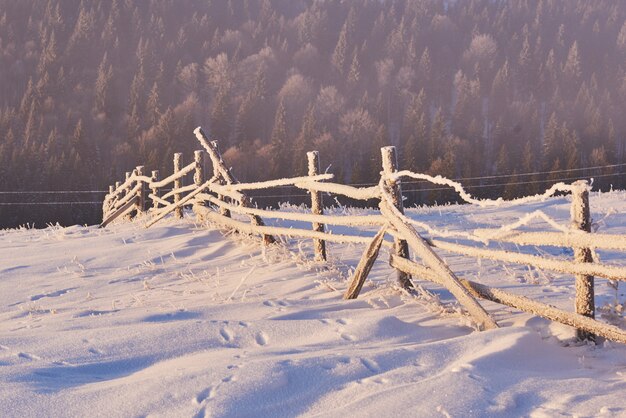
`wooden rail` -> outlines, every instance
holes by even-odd
[[[143,166],[128,173],[125,180],[111,187],[103,203],[104,217],[101,227],[130,214],[141,214],[149,199],[152,204],[146,215],[146,227],[153,225],[173,212],[182,217],[184,206],[191,206],[199,219],[219,227],[262,236],[266,245],[275,242],[274,235],[314,240],[314,253],[316,261],[323,262],[328,258],[327,241],[343,243],[365,244],[366,248],[343,298],[350,299],[357,298],[382,246],[394,249],[389,263],[398,273],[399,285],[410,290],[413,285],[412,276],[446,287],[473,319],[480,329],[497,328],[497,324],[477,299],[483,299],[509,306],[577,328],[578,339],[593,339],[598,336],[626,343],[626,331],[594,320],[593,276],[626,282],[626,267],[603,264],[593,259],[591,250],[596,248],[626,251],[626,235],[591,234],[587,183],[557,184],[540,195],[517,199],[509,204],[524,204],[543,200],[559,191],[572,193],[572,228],[568,230],[541,214],[552,225],[559,228],[559,232],[521,232],[516,230],[526,219],[496,230],[464,231],[459,237],[474,240],[476,245],[459,244],[445,240],[455,234],[435,229],[406,217],[402,205],[400,178],[409,177],[452,187],[466,202],[483,207],[501,205],[503,200],[480,200],[469,195],[460,184],[444,178],[397,170],[395,147],[382,148],[383,164],[379,186],[358,188],[331,182],[333,174],[320,174],[319,153],[313,152],[307,154],[308,176],[252,183],[239,183],[223,161],[216,141],[210,141],[199,127],[193,132],[205,151],[195,151],[193,163],[182,166],[182,154],[175,154],[173,174],[160,181],[158,172],[153,172],[151,177],[143,176]],[[576,278],[577,288],[575,312],[568,312],[490,287],[457,277],[444,261],[447,253],[526,265],[572,275]],[[250,190],[264,190],[291,185],[311,193],[311,213],[290,212],[255,208],[244,192]],[[322,202],[323,193],[364,201],[379,201],[380,214],[361,216],[325,215]],[[537,255],[489,248],[489,241],[526,245],[567,247],[574,248],[575,258],[571,260],[548,258]],[[262,219],[278,219],[311,224],[311,228],[268,226]],[[213,167],[213,178],[205,180],[204,155],[208,155]],[[332,234],[325,225],[347,226],[352,231],[345,234]],[[356,230],[362,227],[376,227],[380,231],[372,238],[371,234],[362,235]],[[409,259],[409,249],[423,264],[417,264]],[[183,185],[184,177],[194,172],[191,184]],[[415,226],[427,229],[428,237],[420,235]],[[173,189],[162,195],[161,189],[171,185]],[[392,237],[394,242],[385,240],[385,235]]]

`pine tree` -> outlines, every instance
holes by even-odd
[[[563,68],[563,72],[565,79],[569,86],[573,87],[577,86],[580,82],[582,74],[580,57],[579,56],[578,44],[577,41],[574,41],[569,50],[567,58]]]
[[[146,107],[146,111],[149,124],[152,126],[156,125],[161,115],[160,110],[160,103],[159,92],[160,90],[156,80],[153,85],[147,100]]]
[[[289,155],[287,130],[286,125],[286,111],[283,103],[281,100],[276,112],[271,137],[272,156],[271,165],[271,172],[275,178],[280,178],[283,174],[287,174],[289,169],[287,162],[286,156]]]
[[[338,40],[331,58],[331,63],[333,67],[340,75],[344,74],[346,63],[347,47],[348,49],[347,40],[347,25],[345,22],[340,33]]]
[[[107,56],[106,51],[98,68],[97,78],[95,84],[95,92],[94,113],[96,114],[105,113],[109,107],[110,97],[110,86],[113,75],[113,67],[108,63]]]
[[[360,66],[358,58],[357,50],[356,47],[353,53],[352,63],[351,63],[347,78],[348,84],[353,87],[358,83],[361,77],[360,72]]]

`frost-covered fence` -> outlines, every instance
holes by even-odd
[[[199,127],[194,133],[205,151],[195,151],[193,163],[182,168],[180,153],[174,156],[174,174],[158,182],[158,173],[153,172],[150,178],[143,175],[143,166],[128,174],[125,182],[112,187],[104,202],[104,226],[121,216],[146,211],[146,225],[151,226],[172,212],[182,217],[182,206],[191,206],[199,219],[220,227],[263,236],[266,244],[274,242],[274,236],[314,239],[315,257],[320,261],[325,260],[327,251],[326,242],[365,244],[366,248],[343,298],[352,300],[358,296],[382,246],[390,247],[392,254],[389,264],[399,272],[398,278],[401,285],[410,291],[415,280],[426,280],[445,287],[460,303],[481,329],[497,328],[497,324],[477,299],[485,299],[576,327],[579,339],[593,339],[595,335],[626,343],[626,331],[594,320],[593,276],[626,282],[626,268],[604,264],[594,258],[594,249],[626,250],[626,236],[590,233],[589,185],[584,180],[571,184],[558,183],[543,193],[506,202],[502,200],[477,199],[466,192],[461,184],[442,177],[397,170],[395,147],[386,147],[381,150],[383,165],[379,184],[372,187],[354,187],[332,182],[333,174],[319,174],[319,155],[315,152],[308,154],[309,171],[307,176],[252,183],[238,183],[223,161],[216,141],[210,141]],[[559,192],[572,193],[572,227],[563,227],[543,212],[536,211],[502,228],[456,231],[439,230],[405,215],[402,207],[401,182],[403,178],[419,179],[453,188],[465,202],[482,207],[496,207],[502,205],[521,205],[541,201]],[[444,261],[446,254],[457,254],[473,258],[521,264],[575,276],[577,290],[575,312],[568,312],[516,295],[458,277]],[[245,193],[251,190],[265,190],[289,185],[311,193],[311,214],[255,208]],[[324,215],[321,200],[322,193],[365,201],[377,200],[380,213],[360,216]],[[527,245],[569,247],[574,249],[575,259],[567,260],[489,248],[490,241]],[[357,233],[335,234],[326,229],[324,225],[338,225],[352,228],[375,227],[379,231],[373,239]],[[555,228],[555,232],[521,232],[517,230],[538,218]],[[263,219],[274,219],[310,223],[312,228],[266,225]],[[213,176],[207,180],[203,168],[203,158],[208,154],[213,167]],[[185,187],[181,180],[193,172],[193,183]],[[173,182],[173,189],[161,196],[160,190]],[[152,206],[147,212],[145,195],[147,189]],[[451,243],[450,238],[473,242],[469,244]]]

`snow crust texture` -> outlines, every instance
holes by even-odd
[[[0,413],[1,417],[82,416],[263,417],[290,416],[453,416],[622,416],[626,415],[626,345],[599,342],[599,346],[574,344],[574,329],[491,303],[483,304],[503,328],[478,333],[447,291],[419,279],[417,294],[409,294],[396,287],[394,273],[387,263],[388,251],[384,247],[357,301],[341,300],[352,272],[364,250],[362,244],[329,244],[329,263],[313,262],[312,240],[288,240],[265,249],[258,238],[220,232],[194,223],[190,212],[184,220],[168,218],[147,230],[140,219],[102,229],[79,227],[0,231]],[[571,275],[552,274],[521,266],[440,252],[450,269],[460,276],[573,311],[574,280]],[[409,209],[406,216],[441,230],[459,231],[500,228],[540,209],[563,226],[569,219],[570,198],[562,197],[521,207],[488,207],[456,206]],[[614,234],[626,233],[626,193],[591,195],[591,211],[599,231]],[[596,305],[600,319],[623,327],[624,284],[596,280]],[[573,253],[555,248],[491,242],[490,247],[572,260]],[[623,268],[622,253],[610,250],[597,250],[603,262]],[[520,232],[529,233],[546,229],[545,219],[535,216],[535,222],[520,224]],[[374,212],[340,208],[328,213],[354,216]],[[272,227],[298,226],[294,221],[276,220]],[[379,228],[373,225],[363,234],[372,237]],[[332,233],[346,233],[348,227],[331,227]],[[479,245],[461,238],[455,243]]]

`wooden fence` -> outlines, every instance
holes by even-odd
[[[593,257],[595,248],[626,251],[626,236],[590,233],[589,188],[587,181],[556,184],[542,194],[508,201],[506,205],[520,205],[544,200],[558,192],[572,194],[572,225],[568,228],[561,227],[543,212],[535,211],[515,223],[495,229],[455,232],[441,231],[404,215],[402,202],[401,179],[408,177],[451,187],[468,203],[486,207],[502,205],[502,200],[479,200],[468,194],[460,184],[443,177],[397,170],[395,147],[381,148],[383,165],[379,184],[372,187],[353,187],[331,182],[333,174],[319,174],[319,157],[316,151],[308,153],[308,176],[250,183],[239,183],[222,160],[216,141],[209,141],[200,127],[193,131],[204,150],[194,152],[194,162],[182,167],[182,154],[174,154],[174,173],[161,181],[156,170],[148,178],[141,166],[126,174],[125,182],[111,186],[103,204],[103,227],[121,217],[126,218],[135,214],[145,214],[147,228],[172,213],[181,219],[183,206],[192,206],[197,217],[220,227],[262,236],[266,244],[273,244],[277,235],[314,240],[315,259],[325,262],[327,255],[326,241],[365,244],[366,248],[354,273],[344,299],[353,299],[357,297],[383,245],[393,249],[389,264],[397,271],[399,284],[406,289],[412,289],[414,278],[433,282],[449,290],[481,329],[498,328],[497,323],[476,299],[483,299],[505,305],[577,328],[577,338],[595,340],[596,336],[626,343],[626,330],[594,320],[594,276],[617,281],[626,281],[626,268],[601,263]],[[575,312],[564,311],[529,299],[458,277],[442,259],[442,253],[460,254],[468,257],[520,264],[572,275],[576,282]],[[254,208],[245,191],[277,188],[289,185],[310,192],[312,214]],[[333,216],[324,214],[322,198],[323,193],[365,201],[377,200],[380,214],[359,216]],[[488,248],[487,244],[494,241],[526,245],[565,247],[574,248],[574,260],[566,260]],[[351,227],[378,227],[378,232],[373,239],[357,235],[329,233],[324,226],[329,224]],[[556,228],[557,232],[520,232],[516,229],[537,217],[541,218]],[[264,225],[263,218],[312,223],[311,229]],[[209,156],[213,170],[211,178],[203,171],[205,154]],[[444,240],[451,237],[475,241],[474,245],[459,244]],[[193,175],[193,184],[183,185],[183,178]],[[430,237],[425,239],[416,229],[425,231]],[[411,261],[409,250],[419,262]],[[167,187],[172,187],[166,194],[160,192]]]

